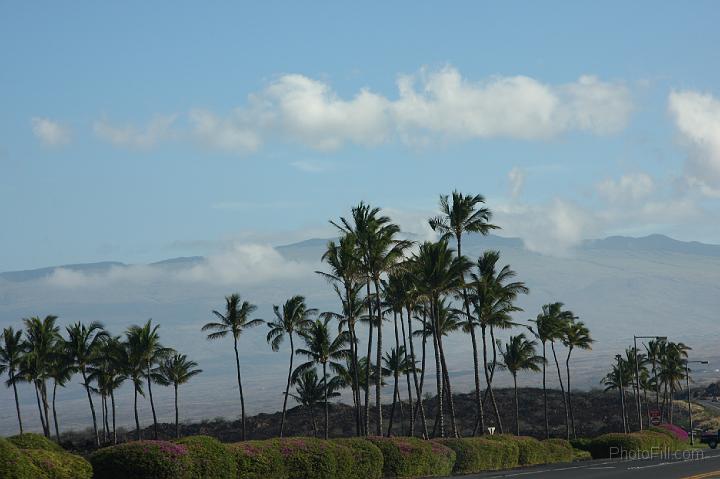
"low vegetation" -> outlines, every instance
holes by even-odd
[[[88,461],[77,455],[66,452],[55,444],[36,434],[23,434],[6,439],[0,438],[0,478],[7,479],[89,479],[93,478],[93,469]]]

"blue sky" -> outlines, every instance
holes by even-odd
[[[362,199],[386,208],[405,229],[422,236],[429,234],[421,220],[435,209],[438,194],[454,190],[484,194],[505,234],[522,237],[529,249],[548,254],[567,254],[583,238],[617,234],[665,233],[678,238],[720,243],[717,227],[720,192],[720,115],[718,3],[694,1],[690,6],[665,2],[503,2],[502,6],[473,2],[434,3],[426,2],[327,3],[267,2],[257,5],[226,2],[157,2],[3,2],[0,6],[0,246],[0,271],[107,259],[139,263],[180,255],[209,254],[232,243],[277,244],[331,233],[326,224]]]

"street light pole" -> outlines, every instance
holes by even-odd
[[[668,338],[664,336],[633,336],[634,349],[635,363],[635,384],[636,400],[639,429],[641,432],[643,429],[642,415],[641,404],[640,390],[639,375],[639,354],[637,346],[637,339],[646,339],[665,340]]]
[[[690,444],[692,447],[693,443],[694,432],[693,427],[693,421],[691,403],[691,396],[689,376],[689,370],[688,366],[690,363],[703,364],[708,364],[709,362],[705,360],[693,360],[695,361],[686,360],[685,364],[686,376],[687,400],[688,406],[689,422]]]
[[[622,419],[623,425],[623,432],[626,433],[628,432],[626,417],[625,406],[624,393],[623,389],[622,376],[623,372],[622,369],[622,358],[620,354],[616,355],[616,359],[618,362],[618,375],[619,387],[621,403]]]

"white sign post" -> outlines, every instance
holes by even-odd
[[[488,431],[490,435],[494,435],[495,429],[497,428],[493,427],[488,427]]]

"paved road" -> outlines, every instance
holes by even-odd
[[[638,479],[703,479],[720,478],[720,450],[705,450],[694,451],[695,457],[683,457],[682,453],[678,453],[678,457],[660,457],[648,459],[624,460],[595,460],[569,464],[563,464],[525,468],[474,475],[461,476],[465,479],[516,478],[539,479],[555,478],[564,479],[586,478],[591,479],[629,478]]]

